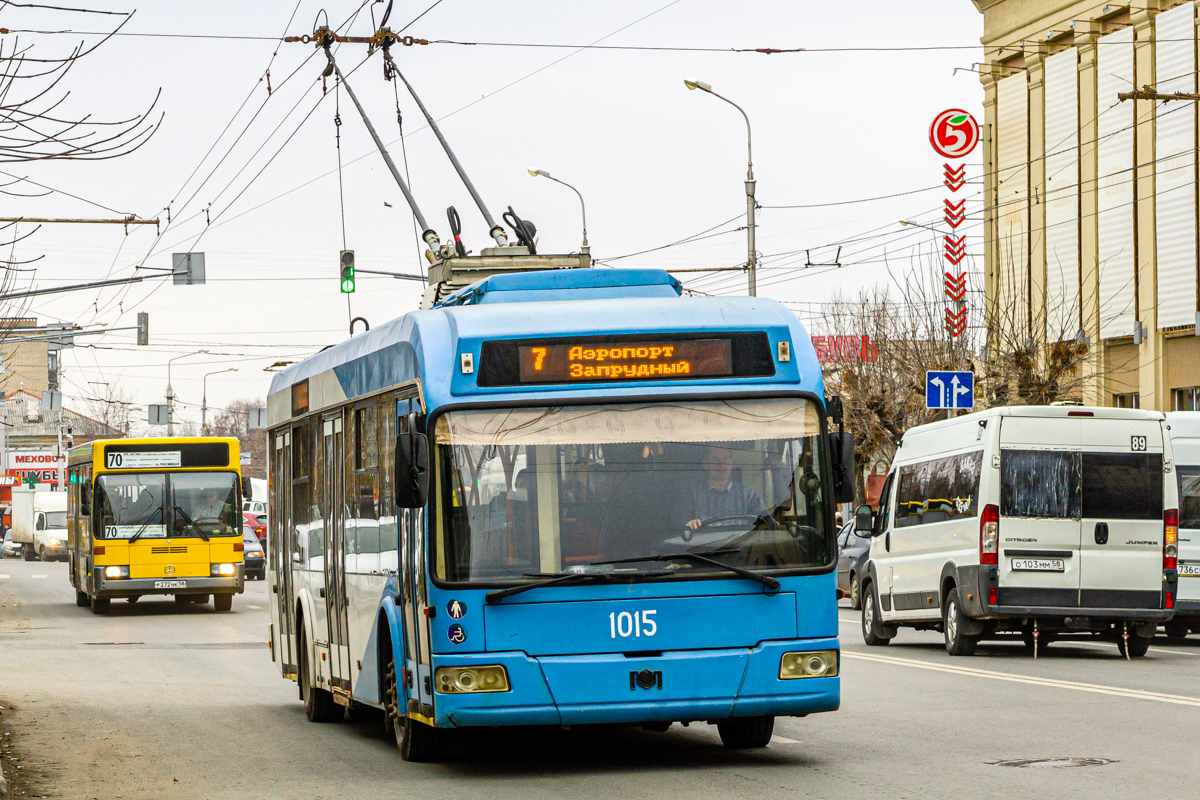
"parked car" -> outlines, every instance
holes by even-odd
[[[851,601],[851,607],[858,611],[861,607],[861,579],[867,564],[871,540],[870,535],[858,535],[854,529],[854,521],[844,524],[838,535],[838,586]]]
[[[265,551],[255,532],[250,526],[246,525],[243,529],[244,559],[244,573],[247,579],[264,580],[266,571]]]
[[[4,533],[3,543],[0,547],[0,558],[20,558],[22,554],[22,545],[13,541],[11,530]]]
[[[252,513],[261,514],[266,512],[266,502],[261,500],[245,500],[243,503],[243,511]]]

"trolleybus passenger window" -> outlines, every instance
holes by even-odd
[[[395,401],[390,397],[379,398],[378,414],[379,420],[379,449],[380,453],[379,474],[379,504],[380,570],[398,571],[398,539],[397,512],[395,508],[393,487],[394,453],[397,415]]]
[[[1001,453],[1001,494],[1000,512],[1002,516],[1019,517],[1081,519],[1081,453],[1072,451],[1047,451],[1003,449]]]
[[[1163,467],[1161,454],[1141,453],[1083,453],[1082,458],[1082,516],[1089,518],[1161,520],[1163,511]]]
[[[314,519],[317,525],[321,525],[319,512],[313,517],[312,499],[313,447],[313,429],[311,423],[294,428],[291,442],[292,458],[292,523],[293,527],[292,546],[292,560],[308,569],[306,553],[309,543],[309,531]]]
[[[1180,514],[1179,527],[1186,529],[1200,529],[1200,467],[1178,467],[1177,472],[1179,487],[1179,496]]]

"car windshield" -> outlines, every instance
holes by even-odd
[[[65,529],[67,522],[67,511],[50,511],[45,513],[45,527],[48,529]]]
[[[171,473],[104,474],[97,481],[96,502],[101,527],[97,537],[112,539],[183,537],[237,535],[240,529],[237,519],[236,476],[232,473],[213,472],[209,473]]]
[[[835,559],[835,542],[818,410],[811,402],[795,399],[744,400],[523,409],[452,411],[438,418],[435,433],[439,471],[436,485],[441,511],[437,573],[440,579],[457,582],[506,582],[565,571],[672,572],[685,576],[729,573],[693,559],[621,564],[598,568],[592,562],[690,553],[703,554],[735,567],[768,570],[827,567]]]

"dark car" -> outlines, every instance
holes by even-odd
[[[844,524],[838,534],[838,586],[850,600],[852,609],[861,609],[861,598],[860,593],[861,577],[867,563],[871,538],[857,535],[854,531],[854,521]]]
[[[264,580],[266,569],[265,553],[253,528],[249,525],[244,525],[243,530],[244,558],[244,572],[247,579],[253,579]]]

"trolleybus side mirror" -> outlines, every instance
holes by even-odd
[[[855,533],[859,536],[871,536],[873,532],[874,515],[869,505],[861,505],[856,509],[855,516]]]
[[[425,434],[417,431],[417,414],[411,412],[397,436],[396,444],[395,479],[395,497],[397,508],[420,508],[425,505],[428,486],[428,473],[429,463],[428,440]]]
[[[253,498],[252,486],[251,482],[248,478],[242,477],[241,482],[242,493],[245,500],[252,500]]]
[[[831,432],[829,436],[830,450],[833,470],[834,498],[836,503],[852,503],[855,498],[854,461],[854,450],[853,435],[848,432]]]

